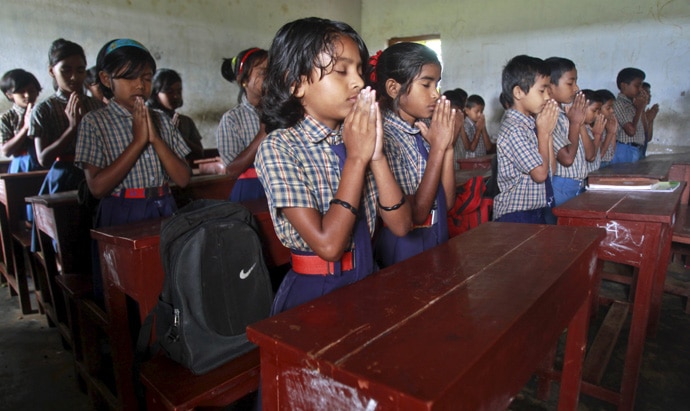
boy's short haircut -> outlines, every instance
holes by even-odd
[[[485,102],[483,98],[481,96],[477,95],[472,95],[468,97],[466,104],[466,108],[470,109],[477,105],[485,107]]]
[[[651,89],[651,84],[647,82],[643,82],[642,85],[643,88],[647,89]]]
[[[583,89],[581,91],[588,102],[588,105],[594,103],[599,103],[604,104],[606,100],[604,100],[603,96],[599,94],[595,91],[590,89]]]
[[[615,100],[616,98],[614,94],[610,91],[606,89],[598,89],[600,90],[596,90],[596,94],[598,94],[603,102],[604,103],[611,100]]]
[[[5,73],[0,80],[0,88],[7,99],[11,101],[7,94],[11,94],[22,90],[30,85],[34,85],[37,91],[40,92],[42,88],[41,88],[40,84],[34,75],[22,69],[14,69]]]
[[[505,66],[502,72],[502,92],[499,100],[509,108],[514,105],[513,92],[514,87],[518,86],[523,92],[528,93],[530,89],[535,83],[538,76],[550,77],[550,71],[549,66],[540,58],[524,55],[518,55],[510,60]]]
[[[551,57],[545,60],[545,62],[549,67],[551,71],[550,76],[550,80],[553,85],[558,85],[559,81],[563,74],[569,71],[576,69],[575,63],[567,58],[557,57]]]
[[[455,89],[446,91],[442,94],[449,100],[451,104],[460,108],[460,109],[464,109],[467,101],[468,96],[467,92],[460,88]]]
[[[622,82],[623,83],[629,84],[636,79],[644,80],[646,77],[645,73],[641,70],[636,68],[629,67],[621,70],[618,74],[616,80],[617,86],[620,90]]]

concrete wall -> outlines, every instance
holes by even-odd
[[[88,66],[94,65],[97,53],[104,43],[113,38],[130,37],[142,42],[153,54],[159,68],[172,68],[182,74],[184,105],[179,111],[192,117],[204,138],[204,147],[216,147],[215,130],[223,113],[236,104],[239,87],[224,80],[219,72],[223,57],[232,57],[242,50],[253,46],[268,48],[275,33],[284,23],[301,17],[318,16],[346,21],[359,31],[360,1],[318,0],[90,0],[23,0],[3,3],[0,18],[0,37],[2,41],[0,56],[0,74],[18,66],[35,74],[44,88],[39,100],[53,94],[52,81],[48,74],[48,50],[52,41],[60,37],[79,43],[85,49]],[[3,98],[0,110],[5,111],[12,105]]]
[[[385,47],[389,38],[440,33],[444,64],[442,89],[461,87],[471,94],[481,94],[487,102],[486,110],[490,133],[497,133],[499,120],[502,113],[498,99],[502,66],[512,57],[519,54],[528,54],[543,58],[554,56],[568,57],[577,64],[580,88],[607,88],[617,94],[615,79],[617,73],[622,67],[635,66],[644,70],[652,87],[653,101],[659,104],[660,111],[655,124],[655,137],[651,152],[669,151],[674,146],[690,146],[690,71],[690,1],[624,0],[493,0],[479,1],[457,0],[427,0],[421,3],[417,0],[369,0],[362,3],[362,32],[371,52]]]
[[[313,15],[346,21],[361,33],[372,52],[385,47],[388,38],[440,33],[443,44],[444,70],[442,84],[443,89],[462,87],[471,93],[481,94],[486,100],[490,132],[496,134],[501,111],[497,100],[500,89],[500,72],[506,61],[515,55],[525,53],[544,58],[555,55],[571,58],[578,66],[581,87],[615,89],[615,75],[624,66],[636,66],[645,70],[652,85],[653,101],[660,105],[652,151],[669,151],[675,146],[690,146],[686,133],[690,128],[690,47],[690,1],[686,0],[488,0],[483,2],[463,0],[349,0],[51,0],[23,0],[3,3],[0,19],[0,36],[3,40],[0,56],[0,73],[20,66],[36,74],[44,88],[40,100],[53,92],[47,70],[47,51],[51,42],[59,36],[78,42],[85,48],[89,65],[94,64],[97,51],[108,40],[118,37],[132,37],[144,43],[153,53],[159,66],[177,69],[183,77],[185,105],[179,111],[193,117],[204,137],[205,147],[216,147],[214,132],[222,113],[236,104],[237,86],[224,81],[220,75],[221,60],[251,46],[268,47],[276,30],[287,21]],[[11,104],[2,100],[0,110],[7,110]]]

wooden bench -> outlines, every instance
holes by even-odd
[[[190,182],[186,187],[182,188],[176,185],[171,185],[171,191],[176,201],[178,207],[182,207],[187,204],[196,199],[220,199],[225,200],[229,199],[231,192],[236,180],[224,175],[198,175],[192,177]]]
[[[138,223],[92,230],[92,237],[98,241],[100,253],[107,312],[111,322],[115,378],[119,402],[124,409],[132,409],[138,406],[132,379],[133,338],[128,317],[141,322],[155,305],[161,290],[164,276],[159,251],[160,229],[161,220],[152,220]],[[195,376],[182,366],[164,357],[158,357],[143,365],[141,376],[146,388],[146,401],[150,407],[172,409],[190,409],[198,406],[224,405],[258,388],[258,354],[250,353],[228,363],[205,375]],[[264,243],[267,263],[271,265],[282,265],[289,262],[289,252],[280,243],[275,235],[265,201],[257,200],[257,202],[245,203],[258,221]],[[131,310],[138,304],[138,311]]]
[[[73,353],[75,372],[90,398],[94,409],[117,409],[117,402],[112,383],[112,361],[101,353],[101,347],[108,339],[108,319],[104,309],[97,304],[93,297],[92,266],[92,250],[89,232],[92,224],[90,212],[78,203],[77,190],[45,195],[27,197],[26,201],[32,205],[35,223],[41,248],[41,261],[45,275],[43,281],[51,299],[46,303],[47,311],[54,319],[63,338],[68,341]]]
[[[18,295],[19,303],[23,314],[35,312],[31,303],[28,282],[28,278],[34,275],[32,257],[30,252],[31,240],[31,228],[27,222],[25,197],[37,194],[48,171],[33,171],[35,172],[8,174],[0,174],[0,201],[2,205],[0,209],[0,225],[3,261],[0,265],[0,271],[9,287],[11,295]],[[43,310],[40,292],[37,297],[39,310]],[[40,285],[34,280],[34,287],[40,291]]]

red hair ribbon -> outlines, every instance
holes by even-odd
[[[375,84],[377,79],[376,74],[376,69],[380,55],[382,54],[382,50],[378,50],[377,53],[369,58],[369,65],[371,66],[370,79],[373,84]]]
[[[237,78],[239,78],[242,72],[244,63],[250,55],[259,50],[261,49],[257,48],[253,48],[245,53],[240,62],[237,74]]]

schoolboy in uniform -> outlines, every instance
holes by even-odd
[[[520,54],[509,61],[503,70],[501,100],[509,107],[504,116],[497,142],[498,174],[498,183],[500,191],[494,199],[494,221],[529,223],[545,223],[550,208],[549,199],[552,195],[549,176],[552,157],[552,134],[558,115],[558,105],[550,97],[549,91],[550,73],[549,67],[541,59]]]
[[[616,83],[620,91],[614,103],[614,112],[619,125],[617,136],[616,150],[612,163],[635,162],[639,161],[646,139],[643,122],[643,118],[648,100],[646,92],[640,87],[646,76],[642,70],[629,67],[623,69],[618,73]]]
[[[551,70],[550,81],[550,95],[560,106],[558,120],[553,133],[553,149],[556,160],[556,168],[552,180],[554,192],[555,204],[560,205],[579,194],[584,188],[584,180],[587,175],[587,161],[593,161],[596,155],[592,141],[587,138],[581,138],[580,132],[585,116],[585,98],[577,86],[577,70],[574,63],[569,59],[558,57],[552,57],[545,60]],[[564,105],[573,104],[566,112]]]

